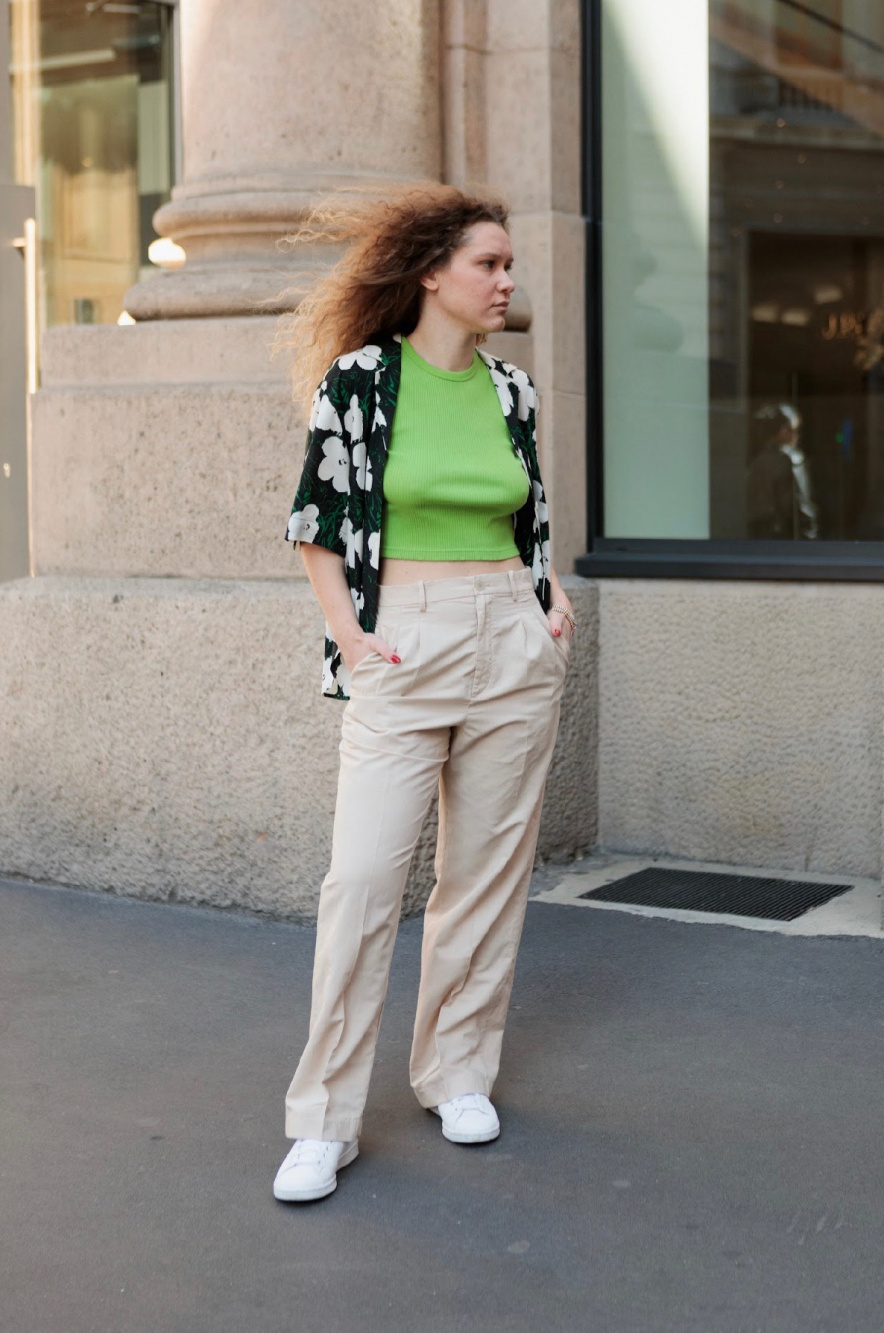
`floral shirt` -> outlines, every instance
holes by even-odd
[[[367,634],[374,631],[377,619],[384,472],[401,375],[401,339],[399,335],[380,345],[369,345],[335,359],[313,397],[304,465],[287,528],[286,541],[318,543],[343,557],[348,586],[360,626]],[[537,461],[535,388],[527,373],[478,349],[495,386],[514,446],[531,486],[526,504],[513,515],[514,539],[523,562],[532,572],[535,590],[545,612],[550,606],[550,559],[548,513]],[[343,700],[349,697],[349,671],[327,625],[322,694]]]

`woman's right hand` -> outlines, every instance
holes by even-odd
[[[342,656],[349,672],[353,672],[358,664],[372,652],[377,653],[390,663],[399,664],[401,660],[384,640],[375,634],[363,632],[360,636],[345,648],[341,647]]]
[[[325,617],[331,636],[338,645],[348,671],[352,672],[360,662],[372,652],[378,653],[385,661],[398,664],[399,658],[385,641],[377,635],[363,632],[358,623],[346,578],[344,559],[336,553],[318,545],[307,543],[301,545],[301,552],[306,570]]]

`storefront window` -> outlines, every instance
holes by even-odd
[[[604,481],[605,535],[616,538],[751,539],[811,542],[884,540],[884,3],[866,0],[682,0],[675,12],[656,0],[602,0]]]
[[[70,323],[115,323],[123,314],[123,294],[151,268],[147,249],[156,236],[150,221],[154,211],[170,197],[173,175],[172,6],[147,0],[10,0],[12,97],[16,179],[36,187],[39,254],[39,310],[41,327]]]

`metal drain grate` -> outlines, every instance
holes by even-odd
[[[580,894],[581,898],[608,902],[736,915],[790,921],[852,888],[851,884],[823,884],[735,874],[652,867],[628,875],[603,887]]]

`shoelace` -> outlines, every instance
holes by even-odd
[[[288,1164],[290,1166],[319,1164],[322,1160],[330,1145],[324,1141],[304,1140],[298,1140],[295,1145]]]
[[[465,1111],[472,1110],[484,1110],[483,1099],[481,1094],[474,1093],[472,1094],[465,1094],[452,1099],[454,1113],[457,1115]]]

